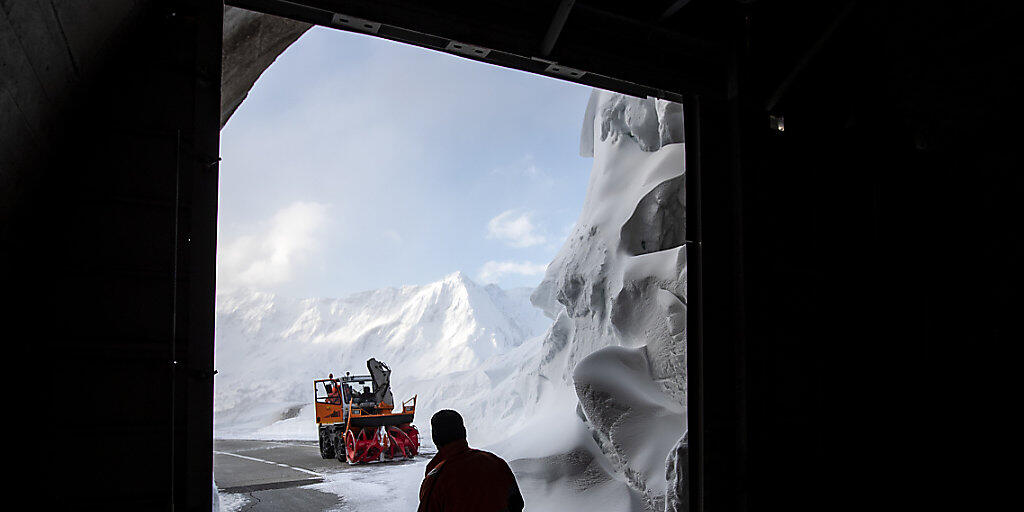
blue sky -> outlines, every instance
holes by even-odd
[[[221,133],[218,277],[220,288],[243,286],[295,296],[337,297],[360,290],[433,282],[457,270],[479,282],[494,282],[504,287],[535,286],[566,237],[582,206],[592,160],[578,156],[580,128],[590,88],[362,35],[315,27],[282,54],[261,78]]]

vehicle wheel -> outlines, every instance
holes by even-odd
[[[326,431],[321,431],[319,437],[319,446],[321,457],[325,459],[335,458],[335,447],[331,440],[330,435]]]
[[[354,461],[352,458],[359,455],[355,453],[355,436],[352,430],[349,430],[346,435],[342,448],[351,453],[349,455],[349,464],[355,464],[359,461]]]
[[[333,450],[336,457],[339,462],[347,462],[347,453],[343,436],[339,434],[334,436],[333,441]]]

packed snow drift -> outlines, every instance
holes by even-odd
[[[514,467],[543,469],[553,464],[566,464],[553,494],[587,495],[580,491],[593,488],[624,490],[631,498],[615,510],[677,510],[686,478],[678,459],[685,460],[686,391],[686,279],[683,118],[680,105],[660,100],[636,98],[595,90],[587,108],[581,138],[581,155],[595,158],[581,217],[531,298],[555,323],[544,338],[541,373],[556,381],[570,384],[576,390],[578,418],[590,435],[568,451],[547,459],[547,464],[521,462]]]
[[[595,158],[584,207],[573,230],[536,290],[503,290],[495,286],[480,286],[457,272],[434,284],[366,292],[341,299],[289,299],[247,290],[218,295],[217,328],[216,436],[267,439],[317,439],[312,410],[312,378],[360,370],[370,356],[387,362],[395,371],[392,382],[397,401],[419,394],[417,423],[429,445],[429,416],[440,408],[454,408],[464,415],[472,446],[491,450],[511,461],[529,510],[680,510],[685,502],[686,440],[686,277],[683,118],[679,104],[594,91],[587,108],[580,143],[581,155]]]

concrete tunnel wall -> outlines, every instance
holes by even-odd
[[[119,43],[151,2],[132,0],[109,0],[100,8],[75,1],[21,2],[6,0],[0,3],[0,75],[3,87],[0,99],[0,214],[7,213],[21,194],[30,186],[34,173],[29,172],[37,158],[60,137],[61,121],[75,101],[85,101],[83,87],[100,74],[109,54],[116,51]],[[280,54],[310,28],[310,24],[227,6],[224,9],[220,124],[221,128],[245,98],[255,82]]]
[[[10,307],[4,309],[8,389],[24,390],[9,407],[29,416],[32,426],[19,458],[35,468],[39,481],[58,479],[37,494],[52,503],[103,503],[107,509],[164,509],[173,501],[178,509],[209,510],[212,485],[212,415],[213,307],[219,130],[262,72],[310,26],[199,0],[106,0],[102,2],[0,0],[0,277]],[[218,58],[223,40],[224,73]]]
[[[767,133],[761,98],[774,93],[768,72],[788,73],[799,54],[798,35],[813,43],[832,18],[792,17],[792,9],[747,2],[730,4],[723,26],[721,43],[753,51],[734,64],[743,79],[728,99],[686,97],[699,115],[700,152],[688,152],[688,169],[704,169],[697,198],[708,197],[687,221],[698,228],[700,281],[698,338],[717,341],[697,345],[703,402],[691,460],[700,463],[694,500],[718,511],[786,505],[795,510],[815,510],[830,498],[875,497],[858,483],[884,465],[901,472],[898,484],[920,505],[949,504],[949,494],[930,490],[965,487],[946,456],[947,431],[931,429],[935,411],[1006,403],[959,384],[974,380],[965,365],[992,370],[988,360],[1012,341],[1020,231],[1012,222],[1021,196],[1015,133],[1003,129],[1017,93],[1011,80],[1015,18],[1004,7],[930,3],[926,8],[855,3],[852,15],[784,96],[790,130],[782,137]],[[12,486],[11,496],[23,495],[47,508],[103,503],[105,510],[169,510],[209,510],[212,462],[212,353],[218,138],[223,120],[221,87],[223,4],[204,0],[0,0],[0,291],[6,410],[17,430],[6,443],[29,485]],[[679,53],[642,52],[599,29],[571,46],[596,70],[675,91],[671,84],[701,84],[716,92],[716,67],[679,66]],[[871,431],[901,442],[896,459],[879,458]],[[926,485],[907,484],[905,469],[928,465]],[[715,17],[699,10],[684,18],[716,29]],[[850,479],[832,478],[848,464],[871,471]],[[878,411],[862,423],[847,423],[851,411]],[[431,25],[397,13],[396,25]],[[1011,389],[996,377],[982,389]],[[636,62],[671,63],[653,71]],[[864,375],[887,386],[878,394]],[[240,89],[266,65],[257,63]]]
[[[310,24],[233,7],[226,7],[224,13],[223,56],[221,87],[221,128],[244,100],[258,78],[288,46],[293,43],[310,28]]]
[[[102,2],[0,0],[0,287],[4,292],[5,383],[12,392],[8,408],[29,419],[14,453],[38,485],[17,489],[51,506],[102,504],[105,509],[160,510],[209,510],[212,485],[213,306],[215,267],[217,172],[221,102],[222,4],[203,0],[106,0]],[[240,60],[252,67],[234,74],[227,89],[243,96],[259,74],[287,44],[260,38],[258,29],[237,41],[257,41],[259,49]],[[261,19],[251,17],[235,27],[243,31]],[[236,105],[241,101],[230,93],[224,97]]]

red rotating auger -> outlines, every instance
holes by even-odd
[[[417,455],[419,446],[418,437],[418,430],[412,425],[353,428],[347,430],[345,437],[346,456],[348,461],[354,463],[392,460],[397,458],[410,459]]]

